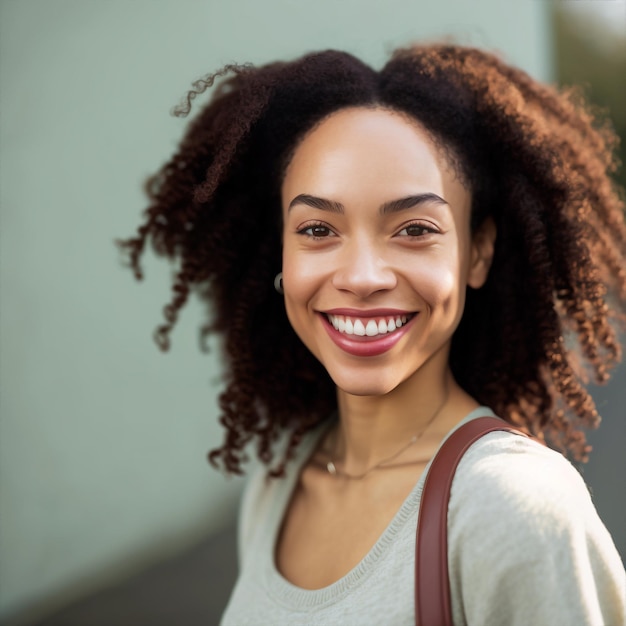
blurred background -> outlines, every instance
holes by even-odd
[[[379,67],[393,48],[417,39],[451,36],[458,42],[500,51],[506,59],[545,81],[583,84],[590,99],[609,110],[617,129],[626,137],[626,3],[622,0],[515,0],[444,0],[438,3],[415,0],[322,0],[306,3],[295,0],[0,0],[0,604],[0,622],[5,626],[216,624],[236,574],[234,521],[242,480],[228,479],[208,467],[205,453],[221,441],[215,408],[221,382],[217,345],[209,356],[199,352],[197,334],[203,311],[195,301],[187,307],[173,336],[173,349],[163,356],[150,339],[169,295],[170,268],[149,254],[145,258],[146,279],[138,284],[119,264],[113,239],[132,235],[144,205],[140,184],[169,156],[186,123],[168,114],[194,79],[231,61],[262,63],[328,47],[346,50]],[[595,448],[591,461],[582,471],[593,492],[596,505],[624,557],[626,550],[626,507],[624,502],[626,370],[621,366],[610,385],[594,392],[605,423],[591,438]]]

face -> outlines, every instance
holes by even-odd
[[[282,187],[283,233],[283,281],[286,310],[292,326],[309,350],[321,361],[340,390],[356,395],[381,395],[426,372],[443,374],[447,370],[450,341],[462,315],[466,286],[480,287],[486,278],[493,247],[493,237],[480,230],[473,238],[470,233],[470,193],[418,123],[390,110],[353,108],[334,113],[313,129],[299,144],[287,169]]]

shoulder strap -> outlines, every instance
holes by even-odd
[[[415,583],[416,626],[452,626],[450,594],[447,553],[447,512],[451,485],[458,464],[466,450],[477,440],[487,433],[495,431],[507,431],[526,436],[524,433],[506,424],[503,420],[493,417],[482,417],[470,421],[460,427],[448,437],[435,456],[428,471],[421,497],[416,538]]]

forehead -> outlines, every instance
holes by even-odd
[[[323,120],[307,133],[296,148],[286,171],[282,189],[283,206],[299,193],[311,193],[343,202],[367,197],[385,201],[413,193],[430,191],[447,197],[468,193],[445,154],[416,120],[402,113],[382,108],[351,108],[338,111]]]

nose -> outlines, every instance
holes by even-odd
[[[358,240],[349,245],[344,245],[334,270],[332,284],[336,289],[351,292],[359,297],[364,298],[376,292],[393,289],[397,283],[397,277],[384,254],[374,243]]]

